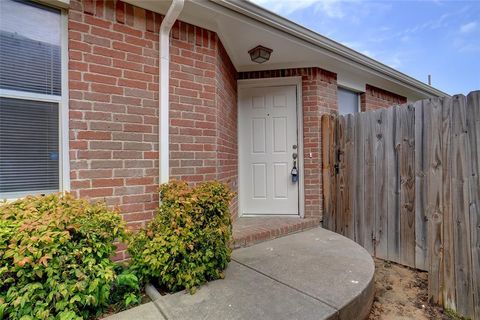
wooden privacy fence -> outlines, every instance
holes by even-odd
[[[429,294],[432,301],[454,310],[464,316],[480,320],[480,91],[474,91],[467,96],[457,95],[451,98],[437,98],[351,115],[334,117],[326,115],[322,119],[322,170],[324,193],[324,227],[348,237],[360,244],[374,256],[429,272]]]

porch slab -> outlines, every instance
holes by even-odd
[[[322,228],[316,228],[310,230],[256,245],[252,247],[235,250],[233,254],[234,260],[266,276],[274,279],[305,294],[316,298],[337,310],[340,319],[364,319],[369,313],[374,294],[373,281],[375,266],[370,254],[362,247],[345,237]]]
[[[234,251],[224,280],[217,280],[200,287],[194,295],[183,292],[160,297],[154,302],[166,319],[214,319],[224,320],[257,319],[271,320],[304,319],[343,319],[347,320],[364,319],[368,316],[373,299],[373,286],[374,264],[368,252],[357,244],[342,236],[321,228],[309,230]]]
[[[162,297],[155,302],[160,308],[167,319],[189,320],[204,319],[233,320],[262,319],[282,320],[299,319],[311,320],[334,318],[336,310],[323,302],[282,284],[275,280],[265,276],[233,260],[229,266],[224,280],[214,281],[203,286],[193,295],[184,292]]]
[[[310,229],[318,226],[321,222],[316,218],[284,217],[274,216],[276,217],[263,217],[242,217],[237,219],[233,224],[233,229],[234,247],[235,249],[249,246],[269,240]]]

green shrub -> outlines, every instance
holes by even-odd
[[[116,249],[113,241],[126,239],[127,234],[121,217],[115,212],[109,211],[104,204],[91,204],[83,200],[74,199],[71,195],[51,194],[53,195],[29,197],[13,202],[0,204],[0,319],[85,319],[100,314],[108,305],[119,302],[112,300],[111,289],[117,289],[116,296],[121,293],[125,303],[136,303],[139,289],[135,274],[116,275],[118,266],[110,260]]]
[[[230,260],[231,219],[229,209],[229,205],[233,195],[227,186],[218,182],[207,182],[192,188],[185,183],[174,181],[161,186],[161,203],[158,213],[145,230],[138,232],[131,241],[128,249],[132,259],[132,268],[142,280],[156,282],[163,288],[169,291],[174,292],[185,288],[193,293],[196,287],[207,281],[223,278],[223,272]]]

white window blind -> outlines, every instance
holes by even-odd
[[[18,99],[0,98],[0,193],[32,191],[43,193],[59,190],[59,129],[58,103],[22,100]]]
[[[33,3],[8,0],[1,0],[0,38],[0,87],[4,89],[17,90],[45,94],[61,95],[60,28],[60,11]]]
[[[61,14],[59,10],[28,1],[0,0],[0,198],[15,198],[29,194],[47,193],[60,190],[60,131],[59,114],[62,90],[61,67]]]

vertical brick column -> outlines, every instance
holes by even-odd
[[[237,96],[236,71],[225,50],[215,33],[181,21],[177,21],[172,30],[172,37],[170,73],[170,145],[171,154],[170,167],[171,178],[196,183],[204,181],[215,180],[223,181],[230,185],[233,191],[237,191]],[[234,219],[237,214],[237,201],[235,197],[231,209]]]
[[[217,165],[217,120],[216,89],[216,57],[217,41],[215,33],[177,20],[172,31],[170,59],[170,168],[171,178],[188,181],[193,183],[216,179]]]
[[[304,119],[304,144],[305,208],[305,216],[322,218],[323,214],[322,194],[323,190],[321,176],[321,115],[338,111],[337,100],[337,74],[317,68],[312,68],[308,76],[302,76],[303,115]]]
[[[237,73],[226,51],[220,41],[216,41],[218,45],[217,52],[216,77],[217,117],[217,180],[222,181],[230,185],[234,192],[238,192],[238,157],[237,104]],[[236,196],[232,201],[230,208],[234,219],[238,216],[238,197]]]

